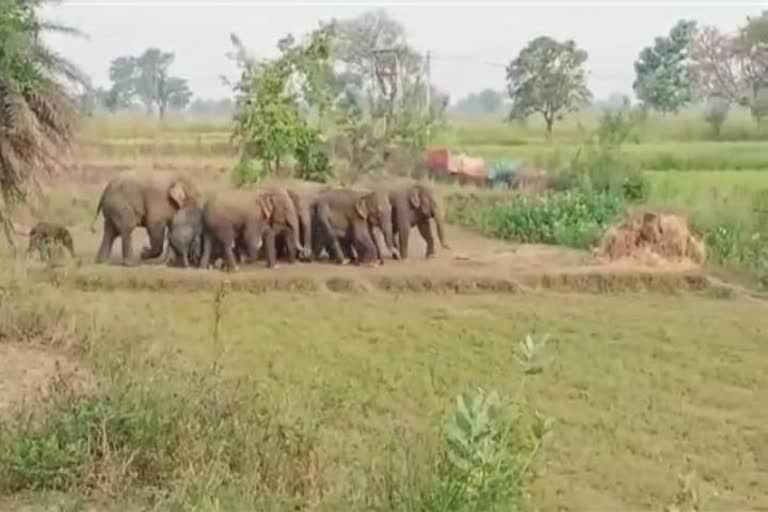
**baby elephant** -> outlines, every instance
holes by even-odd
[[[174,215],[169,226],[168,239],[168,253],[166,253],[166,260],[172,252],[174,263],[183,267],[199,267],[202,250],[203,210],[198,207],[188,207],[178,210]],[[237,237],[234,249],[235,257],[241,262],[244,254],[241,237]],[[212,255],[212,262],[223,257],[223,252],[217,246]]]
[[[168,239],[168,251],[172,253],[174,262],[186,268],[191,265],[198,266],[202,247],[202,209],[198,207],[187,207],[178,210],[174,215],[169,226]],[[166,257],[170,254],[166,253]]]
[[[40,221],[28,232],[29,240],[27,254],[36,250],[41,257],[45,256],[43,252],[46,248],[56,244],[64,246],[74,259],[75,255],[72,236],[67,228],[59,224],[44,221]]]

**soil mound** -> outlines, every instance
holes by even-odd
[[[662,265],[666,263],[701,265],[706,259],[706,246],[692,234],[686,220],[676,215],[647,212],[640,216],[632,218],[610,228],[595,251],[595,256],[606,261],[628,260],[653,265]]]

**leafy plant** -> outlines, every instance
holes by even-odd
[[[310,127],[307,117],[307,108],[314,109],[321,120],[329,102],[327,85],[328,62],[335,27],[331,24],[322,26],[311,33],[305,45],[295,45],[292,39],[281,40],[281,55],[276,59],[259,61],[249,58],[240,40],[234,34],[230,37],[238,50],[237,59],[242,71],[242,78],[235,86],[238,98],[233,139],[238,144],[242,161],[257,159],[262,163],[265,175],[281,174],[281,165],[287,157],[293,156],[298,160],[298,172],[304,177],[324,180],[330,172],[330,166],[320,146],[319,128]]]
[[[529,436],[525,435],[523,410],[510,403],[503,402],[498,392],[478,388],[470,392],[460,393],[455,400],[455,406],[443,429],[443,446],[437,465],[437,487],[429,504],[428,510],[463,511],[487,510],[492,511],[514,511],[523,509],[524,491],[530,466],[552,429],[552,420],[537,413],[532,414]],[[517,358],[525,370],[521,383],[521,393],[526,379],[542,370],[547,337],[537,342],[529,335],[519,344]]]
[[[610,223],[614,222],[623,212],[623,201],[621,196],[610,193],[587,192],[578,190],[554,193],[538,197],[521,196],[489,206],[467,211],[457,220],[463,224],[476,228],[483,233],[506,240],[524,243],[543,243],[569,246],[579,248],[587,248],[593,245],[605,231]]]

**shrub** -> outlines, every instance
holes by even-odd
[[[66,491],[82,495],[120,496],[140,490],[159,490],[167,507],[188,510],[205,497],[234,493],[251,506],[263,498],[310,503],[321,493],[322,480],[317,458],[314,428],[300,421],[283,419],[281,411],[266,405],[258,394],[243,392],[249,387],[218,377],[215,372],[198,373],[156,368],[157,372],[149,375],[118,357],[112,366],[113,375],[100,378],[88,394],[77,395],[65,387],[50,395],[37,415],[20,414],[0,427],[0,487],[4,492],[33,491]]]
[[[372,497],[380,502],[373,509],[390,512],[417,510],[455,512],[494,511],[514,512],[524,510],[525,490],[530,481],[531,466],[552,429],[552,420],[521,406],[526,381],[534,375],[541,372],[548,361],[545,352],[547,340],[535,340],[529,335],[518,345],[516,358],[523,371],[517,396],[510,400],[503,400],[498,392],[478,388],[458,395],[441,429],[437,445],[431,450],[431,457],[417,458],[408,450],[400,464],[392,463],[392,452],[402,451],[404,435],[392,444],[390,461],[383,476],[372,471],[372,477],[380,487],[371,492]]]
[[[581,188],[600,193],[621,194],[626,200],[637,201],[646,199],[650,191],[650,183],[637,162],[622,151],[622,145],[631,137],[638,122],[638,113],[627,107],[620,109],[605,109],[600,119],[600,123],[591,140],[586,146],[583,157],[577,156],[572,167]]]
[[[266,175],[266,171],[259,161],[255,159],[250,159],[244,158],[232,169],[231,176],[232,181],[236,186],[260,182]]]
[[[596,242],[610,223],[614,222],[623,211],[623,201],[619,195],[608,193],[594,193],[579,191],[568,191],[534,198],[526,196],[520,196],[494,205],[465,212],[458,220],[464,224],[477,229],[485,234],[513,242],[530,243],[543,243],[569,246],[579,248],[588,248]]]

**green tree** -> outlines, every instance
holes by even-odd
[[[571,40],[560,42],[546,36],[540,36],[527,44],[507,68],[508,93],[512,100],[511,119],[523,119],[536,112],[542,115],[546,124],[546,136],[550,139],[554,122],[562,118],[566,112],[571,112],[588,103],[592,97],[586,83],[586,71],[583,67],[588,57],[587,52],[576,47],[575,42]]]
[[[688,51],[697,26],[694,21],[679,20],[667,36],[656,38],[653,45],[642,49],[637,60],[634,64],[636,78],[633,84],[633,88],[639,99],[648,106],[661,112],[675,112],[681,107],[692,101],[694,97],[695,83],[688,61]]]
[[[156,109],[160,118],[164,117],[168,107],[183,109],[188,105],[192,95],[186,80],[169,75],[169,70],[175,59],[175,55],[171,52],[165,52],[156,48],[148,48],[139,56],[121,56],[111,61],[109,74],[112,84],[109,104],[116,109],[129,107],[134,101],[139,100],[144,107],[147,114],[151,115]]]
[[[43,173],[63,168],[66,155],[73,138],[78,106],[71,84],[88,87],[88,79],[75,66],[48,48],[38,35],[43,31],[53,31],[72,34],[78,34],[73,28],[48,23],[38,17],[38,9],[44,2],[39,0],[25,2],[4,0],[0,5],[0,192],[2,196],[0,218],[9,242],[13,244],[8,213],[10,208],[27,197],[28,185]]]
[[[193,95],[186,80],[181,78],[175,77],[166,78],[162,73],[158,86],[157,101],[160,119],[164,118],[166,110],[169,106],[176,110],[184,110],[189,104]]]
[[[299,176],[323,182],[330,170],[329,159],[321,154],[322,132],[316,127],[311,127],[307,119],[301,115],[301,102],[310,107],[321,117],[328,104],[327,82],[326,77],[335,27],[331,25],[323,25],[311,33],[304,44],[296,44],[291,36],[280,40],[281,56],[272,60],[257,60],[249,57],[239,38],[233,34],[231,40],[236,49],[235,56],[242,70],[241,79],[235,86],[237,97],[234,137],[240,149],[241,161],[238,168],[252,168],[251,160],[255,159],[262,163],[264,172],[271,174],[281,174],[281,165],[286,157],[293,156],[297,159]]]

